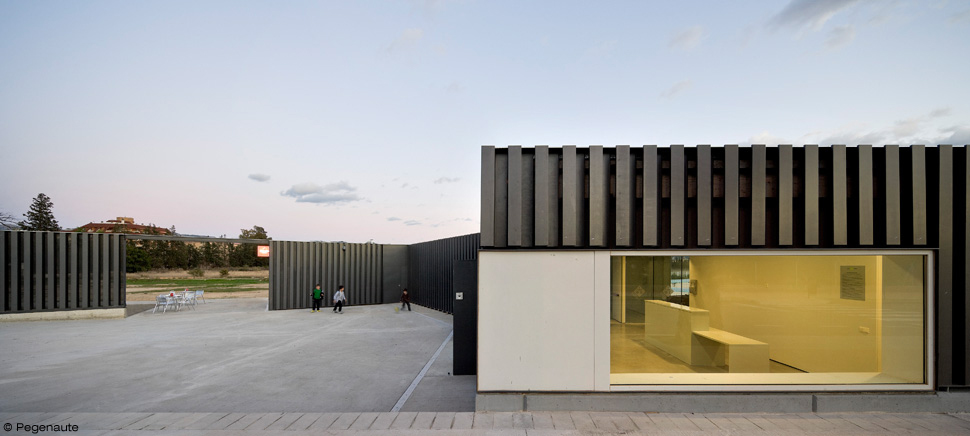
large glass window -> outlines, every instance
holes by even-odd
[[[926,257],[921,255],[857,255],[737,256],[707,255],[699,256],[613,256],[611,264],[611,385],[694,385],[743,384],[755,385],[926,384]]]

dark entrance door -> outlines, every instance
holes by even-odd
[[[452,297],[454,301],[453,323],[454,327],[453,360],[453,375],[477,375],[477,299],[478,265],[477,260],[454,260],[453,265],[453,288]]]

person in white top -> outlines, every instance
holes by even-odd
[[[342,308],[344,303],[347,299],[344,290],[344,286],[340,285],[337,292],[335,293],[333,298],[334,306],[333,312],[338,313],[342,313]]]

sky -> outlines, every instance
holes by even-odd
[[[479,232],[480,146],[590,145],[807,144],[970,144],[970,1],[821,0],[704,2],[435,0],[395,1],[5,1],[0,3],[0,211],[21,218],[39,192],[51,197],[55,217],[65,229],[124,216],[191,235],[230,236],[259,225],[277,240],[367,242],[407,244]]]

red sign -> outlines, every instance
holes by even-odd
[[[266,258],[270,257],[270,246],[266,245],[259,245],[257,248],[257,257]]]

